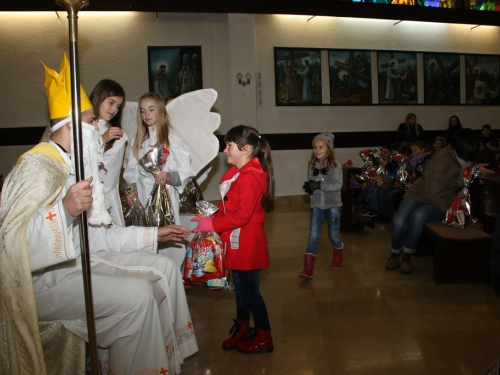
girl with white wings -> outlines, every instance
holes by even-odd
[[[190,154],[185,149],[183,140],[175,134],[168,119],[163,99],[157,93],[146,93],[139,100],[137,119],[138,125],[137,134],[132,140],[128,153],[128,160],[124,174],[124,178],[128,185],[136,184],[139,200],[144,208],[155,182],[166,186],[170,201],[175,223],[180,224],[179,211],[179,195],[183,190],[189,178],[195,176],[190,167],[191,161]],[[153,148],[161,145],[166,151],[167,156],[160,172],[154,177],[139,164],[140,159]]]

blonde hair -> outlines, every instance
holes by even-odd
[[[169,131],[171,127],[166,110],[163,98],[155,93],[146,93],[139,98],[137,117],[138,128],[136,137],[133,146],[133,153],[135,158],[139,161],[142,155],[140,155],[143,142],[149,138],[148,126],[142,119],[140,108],[142,101],[146,99],[152,99],[157,111],[157,121],[155,128],[157,135],[157,143],[152,147],[161,145],[169,150],[170,149],[169,136]]]
[[[326,168],[329,169],[336,167],[337,167],[337,162],[336,162],[333,149],[331,148],[327,145],[328,153],[327,157],[326,158],[327,161]],[[315,167],[316,162],[319,161],[316,157],[313,149],[311,157],[308,163],[308,168],[312,171]]]
[[[415,117],[415,120],[417,117],[415,113],[408,113],[406,116],[405,120],[406,130],[407,134],[411,134],[411,129],[410,129],[412,125],[409,122],[410,118]],[[419,131],[417,122],[413,125],[415,132],[416,136],[419,136],[420,132]]]

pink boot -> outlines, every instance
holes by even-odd
[[[314,277],[313,276],[314,265],[316,257],[315,255],[306,253],[305,255],[304,262],[304,267],[303,271],[300,272],[299,277],[301,278],[305,278],[309,279]]]
[[[333,259],[330,268],[333,270],[340,269],[342,266],[343,262],[343,258],[342,249],[337,248],[333,248]]]

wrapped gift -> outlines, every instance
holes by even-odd
[[[222,243],[217,233],[213,231],[208,232],[197,232],[188,247],[183,269],[183,280],[186,285],[202,284],[212,288],[221,289],[230,289],[228,278],[228,273],[225,256]],[[211,217],[218,209],[214,204],[205,201],[201,201],[196,203],[198,211],[198,215],[205,218]]]
[[[472,217],[472,213],[470,196],[469,187],[473,180],[481,173],[478,165],[469,167],[465,168],[463,175],[463,180],[464,184],[462,188],[447,210],[443,223],[449,225],[463,229],[470,221]]]
[[[124,216],[125,226],[144,226],[144,209],[139,201],[137,192],[135,187],[133,185],[125,187],[120,193],[120,196],[122,204],[122,207],[127,207],[124,211]],[[133,198],[133,202],[132,206],[129,206],[127,197]]]
[[[168,192],[166,186],[155,181],[144,210],[145,226],[158,227],[173,224],[174,222],[174,216]],[[156,146],[140,159],[139,164],[154,177],[161,171],[163,166],[166,162],[169,152],[167,149],[161,146]]]
[[[408,181],[408,173],[406,169],[406,165],[408,161],[409,157],[403,154],[397,154],[391,157],[391,159],[397,163],[399,167],[396,176],[396,181],[397,181],[402,184],[402,185],[404,189],[406,188],[406,184]]]
[[[203,197],[202,192],[198,184],[194,178],[191,178],[188,182],[182,194],[179,194],[179,199],[180,213],[183,214],[187,213],[191,213],[196,210],[196,202],[202,201]]]

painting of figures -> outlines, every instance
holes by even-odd
[[[415,52],[379,52],[377,53],[379,104],[418,104],[417,78],[417,65]]]
[[[500,56],[488,55],[466,55],[466,96],[467,104],[488,105],[500,105],[500,89],[499,80]]]
[[[425,77],[424,84],[424,104],[434,104],[449,105],[460,104],[460,55],[456,54],[428,53],[424,53],[424,73]]]
[[[371,66],[370,51],[340,50],[328,50],[329,62],[330,98],[331,104],[340,105],[353,105],[372,104]]]
[[[309,49],[283,48],[275,47],[274,51],[275,55],[275,82],[276,106],[297,106],[318,105],[322,105],[321,72],[321,54],[319,49]]]
[[[148,52],[149,91],[157,93],[165,99],[171,95],[175,96],[203,88],[202,81],[202,73],[201,46],[169,47],[153,47],[149,46]]]

